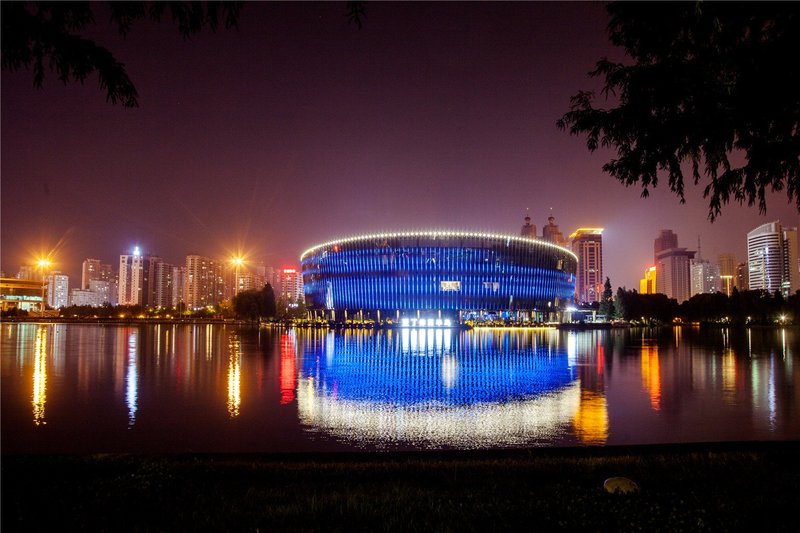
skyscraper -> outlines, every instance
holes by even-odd
[[[85,290],[89,290],[91,280],[98,280],[110,282],[112,281],[113,275],[111,264],[105,264],[97,259],[87,258],[82,264],[81,284],[80,289]]]
[[[797,228],[783,228],[778,220],[757,227],[747,234],[749,289],[754,290],[766,290],[771,293],[780,290],[785,297],[795,293],[800,287],[800,281],[797,268]]]
[[[695,252],[677,246],[678,242],[677,235],[670,230],[661,230],[659,237],[655,239],[654,246],[656,269],[656,291],[666,295],[670,298],[676,299],[679,303],[689,299],[691,292],[690,262],[694,257]]]
[[[142,280],[143,258],[138,247],[135,247],[132,254],[126,254],[120,255],[119,270],[119,284],[118,288],[119,294],[118,299],[119,305],[142,305]]]
[[[542,236],[543,240],[553,243],[560,246],[566,246],[567,243],[559,229],[559,226],[555,222],[555,217],[551,214],[548,218],[548,223],[543,228],[543,232]]]
[[[737,264],[735,271],[734,278],[734,286],[738,291],[742,291],[749,290],[749,278],[748,265],[745,261]]]
[[[120,305],[154,305],[155,296],[154,285],[155,265],[162,261],[159,257],[141,254],[138,245],[130,255],[120,255],[118,292]]]
[[[691,271],[691,295],[707,293],[717,293],[720,289],[720,278],[718,265],[713,264],[709,261],[700,259],[692,262],[690,267]]]
[[[296,269],[290,268],[285,268],[282,270],[281,281],[281,288],[280,297],[289,302],[304,302],[305,298],[303,288],[303,284],[301,272]]]
[[[47,304],[51,307],[56,309],[69,306],[69,279],[67,275],[62,274],[58,271],[54,271],[47,275]]]
[[[603,276],[602,237],[603,228],[579,228],[569,236],[572,250],[578,257],[578,263],[575,298],[577,303],[585,303],[599,302],[602,295],[604,280]]]
[[[656,266],[651,266],[645,271],[644,276],[640,281],[640,294],[656,294]]]
[[[654,260],[661,251],[674,248],[678,248],[678,236],[669,229],[662,229],[659,235],[654,242]]]
[[[524,220],[524,224],[521,229],[520,234],[522,237],[535,238],[537,237],[536,232],[536,226],[531,224],[531,220],[530,216],[526,213]]]
[[[224,282],[222,262],[198,255],[187,255],[186,260],[186,304],[193,309],[197,309],[211,305],[216,305],[224,299]]]

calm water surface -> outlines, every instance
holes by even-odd
[[[792,329],[716,330],[683,329],[562,332],[551,330],[420,330],[329,332],[322,330],[261,330],[219,325],[161,325],[2,324],[2,452],[262,452],[495,448],[755,440],[795,440],[800,438],[800,335]]]

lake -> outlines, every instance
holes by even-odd
[[[701,329],[697,328],[623,329],[570,332],[551,329],[417,329],[332,331],[255,328],[215,324],[165,324],[127,325],[2,323],[2,453],[230,452],[306,452],[597,446],[689,442],[792,440],[800,439],[800,337],[796,329]]]

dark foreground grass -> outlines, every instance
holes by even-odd
[[[553,530],[627,531],[723,531],[727,530],[796,531],[800,528],[800,456],[797,443],[751,443],[743,444],[499,452],[271,456],[255,455],[180,455],[2,456],[2,530],[155,530],[432,531]],[[642,487],[638,494],[605,494],[601,484],[611,476],[629,476]]]

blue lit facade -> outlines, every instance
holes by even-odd
[[[338,240],[316,246],[302,253],[301,264],[307,306],[313,310],[327,310],[333,314],[363,312],[379,319],[413,316],[432,316],[431,312],[462,319],[465,313],[530,313],[537,316],[546,316],[564,307],[574,296],[577,257],[569,251],[548,242],[518,236],[459,232],[409,232],[369,235]]]

